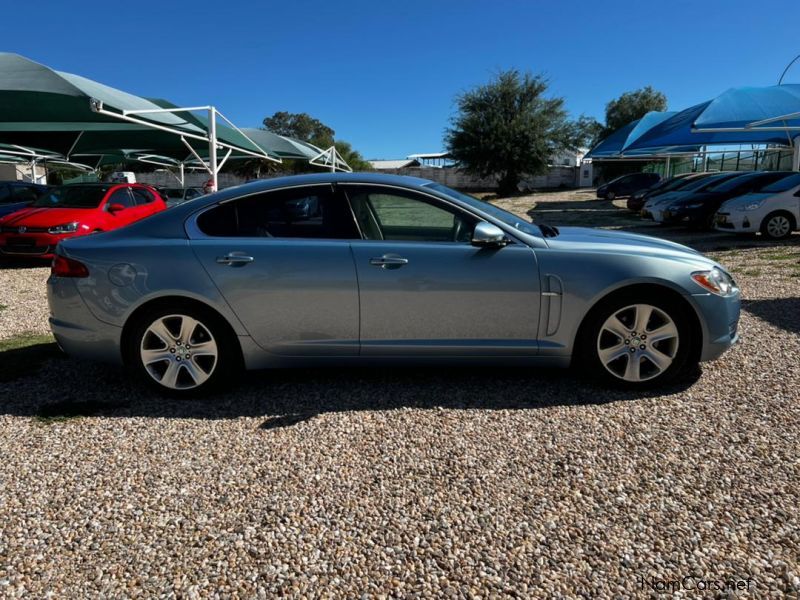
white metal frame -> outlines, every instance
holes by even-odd
[[[210,174],[214,192],[218,189],[218,175],[220,169],[234,151],[250,155],[254,157],[281,163],[281,159],[270,155],[213,106],[182,107],[154,109],[128,110],[117,112],[104,108],[102,101],[93,98],[89,100],[91,109],[97,113],[178,135],[193,155]],[[168,113],[193,112],[207,111],[209,126],[205,136],[185,131],[139,118],[138,115]],[[218,141],[216,126],[218,116],[221,118],[253,145],[255,151]],[[209,147],[209,157],[207,161],[200,157],[186,140],[188,138],[207,142]],[[227,149],[227,153],[220,163],[216,152],[221,148]]]
[[[340,171],[352,173],[352,169],[341,156],[335,146],[331,146],[331,147],[323,151],[308,161],[310,164],[329,168],[331,172]]]

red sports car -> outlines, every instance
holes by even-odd
[[[30,206],[0,219],[0,255],[22,257],[52,258],[56,246],[61,239],[119,228],[166,209],[166,204],[159,194],[151,187],[139,184],[123,184],[106,183],[102,184],[76,184],[60,186],[44,194]]]

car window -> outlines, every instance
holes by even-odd
[[[17,201],[12,198],[11,193],[10,187],[7,185],[0,185],[0,204],[10,203]]]
[[[192,188],[186,189],[185,198],[188,200],[192,199],[201,195],[202,195],[200,191]]]
[[[134,202],[131,196],[128,188],[121,188],[112,193],[108,200],[106,205],[109,206],[113,204],[118,204],[123,206],[127,208],[134,206]]]
[[[456,208],[420,195],[386,188],[368,188],[354,187],[347,190],[353,211],[365,238],[404,241],[453,242],[469,242],[477,219]]]
[[[144,188],[130,188],[137,205],[145,205],[153,202],[155,199],[151,192]]]
[[[207,235],[218,237],[310,238],[317,239],[356,239],[360,238],[353,216],[343,197],[334,195],[330,186],[305,186],[300,188],[267,192],[246,197],[221,204],[201,214],[197,221],[198,228]]]

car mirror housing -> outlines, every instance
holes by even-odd
[[[502,247],[508,244],[510,240],[505,235],[504,231],[498,227],[487,222],[479,222],[474,229],[471,241],[472,245],[482,247]]]
[[[115,204],[110,204],[108,207],[108,212],[113,213],[114,213],[125,210],[125,206],[121,204],[117,203],[113,203]]]

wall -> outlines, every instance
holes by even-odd
[[[136,181],[140,183],[144,183],[157,186],[168,187],[180,187],[179,179],[167,172],[161,171],[156,172],[142,173],[136,173]],[[220,173],[218,177],[219,188],[222,189],[246,183],[249,179],[230,173]],[[201,187],[211,177],[205,172],[193,172],[185,174],[185,187]]]
[[[491,191],[497,188],[497,177],[481,178],[467,174],[458,169],[452,168],[440,169],[442,168],[421,167],[412,168],[381,170],[380,173],[403,175],[425,178],[457,189],[476,191]],[[544,188],[575,187],[578,174],[577,167],[551,166],[547,175],[523,178],[520,187],[524,190]]]

